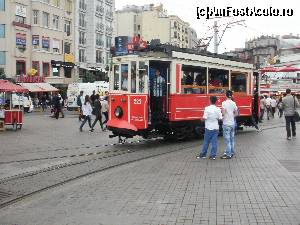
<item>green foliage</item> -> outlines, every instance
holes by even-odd
[[[5,76],[4,69],[2,68],[0,68],[0,79],[6,79],[6,74]]]

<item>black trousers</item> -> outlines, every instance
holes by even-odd
[[[108,113],[109,112],[103,112],[103,114],[105,117],[105,121],[102,123],[105,124],[107,123],[109,118]]]
[[[287,137],[291,137],[291,134],[292,133],[293,136],[296,136],[296,127],[295,123],[294,116],[285,116],[286,121],[286,125]],[[291,132],[291,128],[292,128],[292,132]]]
[[[101,128],[103,131],[103,127],[102,118],[101,111],[96,117],[93,123],[91,128],[93,129],[97,122],[99,121]]]

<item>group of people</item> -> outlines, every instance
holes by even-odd
[[[281,97],[278,99],[275,98],[275,96],[270,96],[266,97],[262,95],[260,99],[260,120],[259,120],[261,123],[264,118],[265,112],[267,115],[267,119],[273,118],[275,117],[276,109],[277,107],[278,111],[278,116],[281,118],[283,115],[283,106],[282,97]]]
[[[223,133],[224,139],[226,146],[224,153],[221,157],[223,159],[231,159],[234,154],[234,138],[236,123],[235,117],[238,115],[238,108],[236,104],[232,99],[233,92],[229,90],[226,93],[226,100],[222,102],[222,108],[216,107],[217,97],[212,95],[210,98],[210,106],[206,107],[204,111],[203,119],[205,120],[205,128],[204,141],[201,152],[197,157],[203,159],[207,157],[207,153],[210,143],[212,147],[209,159],[215,160],[216,158],[218,147],[219,122],[219,120],[223,120]]]
[[[80,110],[79,121],[83,121],[82,122],[79,129],[82,133],[84,125],[85,125],[87,121],[90,128],[90,131],[93,132],[95,126],[98,121],[102,130],[103,132],[107,129],[103,126],[106,125],[108,120],[108,93],[104,96],[103,101],[100,101],[100,96],[99,94],[95,94],[95,90],[91,96],[87,95],[83,97],[84,92],[82,90],[77,98],[77,106],[78,104]],[[95,117],[93,124],[91,123],[92,117],[93,114]],[[105,119],[102,123],[102,114],[104,115]]]

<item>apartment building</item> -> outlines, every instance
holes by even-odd
[[[76,73],[81,77],[82,77],[88,72],[96,73],[98,71],[105,72],[106,67],[110,65],[110,48],[112,44],[112,40],[114,33],[113,23],[114,17],[114,10],[115,4],[114,0],[78,0],[76,1],[75,38],[75,59],[77,67]]]
[[[116,11],[116,36],[140,36],[143,40],[150,41],[153,39],[160,39],[161,43],[167,43],[183,48],[194,48],[197,43],[197,34],[195,30],[191,28],[189,24],[181,19],[175,15],[167,15],[166,11],[163,9],[163,5],[155,6],[152,4],[148,5],[142,6],[125,6],[122,10]]]
[[[38,70],[36,77],[43,78],[44,81],[59,86],[63,86],[75,80],[74,58],[73,54],[74,50],[74,31],[73,27],[74,19],[74,0],[18,0],[12,1],[4,0],[0,0],[0,67],[4,68],[5,74],[9,77],[17,79],[26,78],[30,69]]]

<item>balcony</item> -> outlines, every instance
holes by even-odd
[[[113,20],[113,12],[109,11],[107,11],[106,14],[106,20],[111,21]]]
[[[104,7],[97,7],[95,13],[95,15],[99,17],[103,16],[104,12]]]
[[[112,27],[108,27],[107,25],[106,30],[106,34],[110,36],[111,36],[113,32],[113,28]]]
[[[103,33],[104,33],[104,24],[102,23],[97,23],[96,30],[97,31]]]
[[[105,0],[105,3],[109,5],[112,5],[113,1],[111,0]]]

